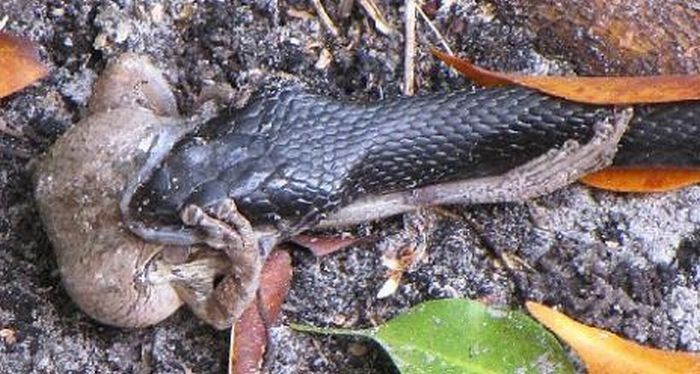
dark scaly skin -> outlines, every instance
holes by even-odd
[[[312,227],[347,225],[440,204],[494,202],[526,199],[559,189],[586,174],[611,164],[619,145],[618,165],[662,164],[668,162],[695,163],[694,142],[687,141],[698,136],[698,104],[640,107],[635,118],[632,110],[574,103],[518,87],[389,100],[370,104],[358,104],[339,101],[286,88],[252,101],[245,109],[232,111],[199,125],[178,140],[165,134],[154,142],[150,155],[136,178],[125,188],[120,206],[126,226],[146,240],[175,245],[205,244],[222,252],[234,265],[221,282],[205,290],[187,289],[186,301],[211,323],[221,329],[232,324],[256,295],[262,262],[276,244]],[[664,144],[660,154],[654,152],[657,141]],[[676,137],[674,131],[688,130]]]
[[[184,206],[192,204],[206,208],[229,196],[235,201],[239,211],[256,227],[273,227],[282,239],[311,227],[324,216],[362,196],[381,194],[448,182],[498,175],[524,164],[569,140],[585,143],[592,137],[594,124],[610,116],[612,109],[572,103],[522,88],[507,88],[387,100],[371,104],[349,103],[303,92],[297,89],[287,89],[253,102],[243,110],[231,112],[206,123],[174,146],[161,165],[129,203],[135,218],[156,225],[179,223],[178,214]]]
[[[627,167],[651,167],[696,168],[700,167],[700,102],[680,102],[678,103],[642,106],[635,108],[635,115],[619,144],[618,149],[614,162],[614,166]]]
[[[235,110],[205,123],[174,146],[159,166],[128,203],[134,219],[146,222],[157,230],[164,225],[178,225],[180,209],[189,204],[207,208],[228,197],[235,201],[239,211],[256,227],[269,227],[278,239],[283,239],[312,227],[327,215],[361,197],[410,190],[425,186],[500,175],[526,163],[571,139],[584,144],[592,137],[594,124],[612,115],[612,108],[570,102],[523,88],[513,87],[388,100],[370,104],[344,102],[288,88],[256,100],[242,110]],[[700,105],[693,102],[638,107],[627,131],[620,142],[615,160],[616,166],[699,166],[700,158],[695,141],[700,135]]]

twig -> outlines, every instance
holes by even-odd
[[[368,17],[373,20],[374,23],[377,30],[384,35],[389,36],[395,33],[394,29],[384,17],[379,9],[373,0],[359,0],[359,4],[367,14]]]
[[[229,346],[229,351],[228,370],[228,374],[235,374],[236,365],[235,362],[235,335],[236,337],[235,330],[236,322],[235,320],[230,329]]]
[[[318,16],[319,16],[321,22],[326,29],[335,37],[339,37],[339,32],[337,28],[332,20],[329,16],[322,4],[320,0],[311,0],[312,4],[314,7]]]
[[[433,23],[427,16],[421,8],[422,7],[417,7],[417,10],[422,19],[436,36],[442,46],[449,54],[454,55],[453,51],[451,49],[443,36],[439,30],[435,26]]]
[[[20,159],[32,159],[32,154],[28,151],[23,149],[7,146],[3,144],[0,144],[0,155],[4,155],[10,157],[14,157]]]
[[[25,139],[26,137],[24,133],[6,125],[4,121],[0,119],[0,134],[4,134],[17,139]]]
[[[403,86],[404,95],[411,96],[414,94],[414,84],[416,45],[415,39],[416,27],[416,7],[415,0],[405,0],[405,39],[404,72],[404,88]]]
[[[342,19],[348,18],[350,15],[354,4],[354,0],[341,0],[340,4],[339,5],[339,14],[338,16]]]
[[[515,254],[509,253],[504,250],[486,235],[483,225],[479,224],[470,212],[465,212],[463,216],[466,223],[475,233],[481,245],[485,247],[489,252],[497,257],[501,264],[503,264],[506,270],[515,277],[517,277],[522,269],[532,272],[536,271],[529,263]]]

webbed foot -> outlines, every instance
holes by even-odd
[[[197,315],[219,329],[229,328],[242,313],[255,297],[259,284],[263,260],[255,233],[250,223],[237,209],[233,200],[225,199],[206,210],[196,205],[189,205],[182,210],[181,217],[183,223],[201,230],[203,242],[211,247],[222,251],[229,259],[231,266],[220,281],[214,285],[211,293],[197,292],[192,289],[180,288],[181,296],[190,306]]]

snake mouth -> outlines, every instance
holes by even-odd
[[[149,224],[141,217],[132,213],[141,211],[136,207],[132,207],[132,203],[140,188],[158,169],[175,145],[188,134],[196,129],[196,125],[193,121],[189,121],[180,126],[173,126],[164,128],[155,136],[147,153],[148,157],[135,176],[128,181],[123,191],[119,205],[124,226],[134,234],[146,240],[157,241],[164,244],[183,246],[193,245],[201,241],[195,231],[178,224],[160,225],[154,222]]]

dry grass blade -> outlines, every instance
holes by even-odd
[[[359,4],[363,9],[366,13],[369,18],[373,21],[376,28],[381,34],[388,36],[396,32],[394,29],[382,14],[380,10],[373,0],[358,0]]]
[[[414,85],[415,79],[414,74],[415,74],[416,36],[416,7],[415,0],[405,0],[405,37],[404,60],[404,82],[403,93],[407,96],[411,96],[415,93]]]
[[[311,0],[315,10],[323,26],[335,37],[339,37],[339,31],[335,24],[326,11],[323,5],[320,0]]]
[[[425,13],[419,5],[416,9],[418,13],[431,30],[438,40],[442,46],[450,55],[454,54],[449,46],[449,45],[444,37],[427,15]]]

